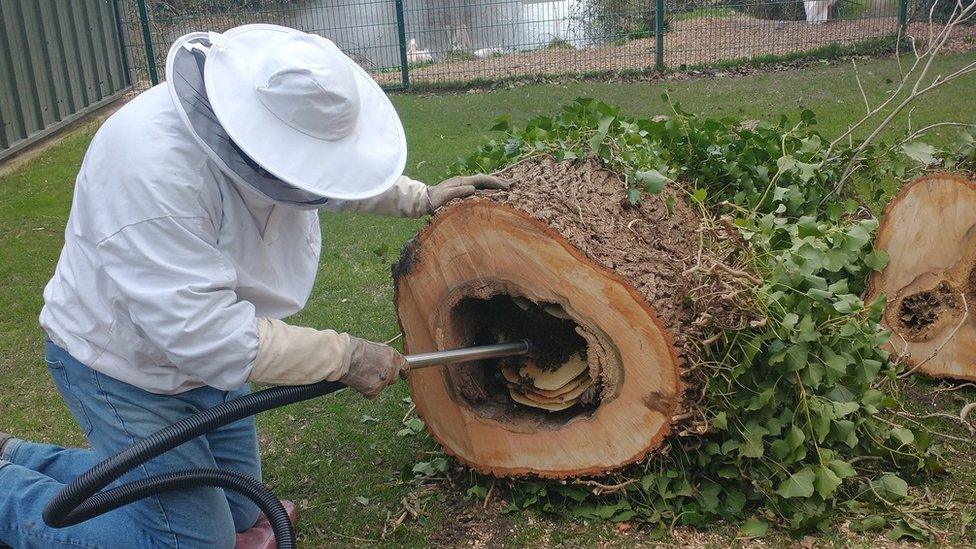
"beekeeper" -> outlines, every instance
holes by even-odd
[[[89,547],[233,547],[236,534],[254,525],[259,510],[243,496],[211,487],[156,495],[70,528],[48,529],[41,519],[42,508],[64,484],[118,450],[188,415],[247,393],[249,382],[288,386],[336,379],[371,397],[396,380],[406,361],[395,349],[345,333],[290,325],[280,320],[302,310],[312,289],[322,246],[318,210],[364,212],[416,218],[483,187],[502,188],[508,184],[488,175],[450,179],[432,188],[403,176],[407,146],[397,113],[375,81],[327,39],[275,25],[246,25],[221,34],[198,32],[181,37],[170,50],[166,67],[167,81],[136,97],[105,122],[92,141],[78,176],[63,249],[53,277],[46,287],[40,321],[47,335],[45,359],[56,384],[92,449],[63,448],[0,435],[0,541],[17,548],[77,545]],[[151,461],[124,478],[125,482],[178,469],[218,467],[260,478],[260,461],[253,417],[199,437]]]

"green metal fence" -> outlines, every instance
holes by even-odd
[[[161,80],[165,55],[170,44],[183,33],[200,30],[221,31],[242,23],[266,22],[290,26],[331,38],[387,88],[466,86],[503,79],[650,71],[712,65],[759,57],[800,55],[805,52],[892,46],[900,25],[906,24],[907,5],[913,0],[603,0],[121,0],[120,15],[134,81],[145,88]]]
[[[129,72],[120,37],[116,7],[112,0],[0,0],[0,160],[89,112],[118,98],[130,85]]]

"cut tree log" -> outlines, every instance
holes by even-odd
[[[888,350],[905,362],[910,370],[937,377],[976,380],[976,234],[976,183],[962,176],[947,174],[934,174],[919,178],[904,187],[884,210],[875,245],[888,253],[890,260],[884,270],[873,275],[870,283],[869,300],[883,293],[887,300],[883,323],[892,333]]]
[[[577,376],[558,370],[582,352],[593,382],[568,408],[543,403],[525,364],[505,360],[420,370],[408,374],[413,401],[432,435],[447,451],[476,470],[497,475],[534,475],[559,479],[601,473],[635,462],[659,447],[682,408],[682,364],[694,314],[685,302],[691,278],[683,274],[693,263],[699,248],[699,216],[677,195],[650,196],[635,207],[626,202],[626,187],[620,178],[593,161],[560,163],[546,157],[516,164],[500,174],[514,182],[511,191],[490,191],[441,209],[404,250],[400,262],[394,266],[395,304],[407,351],[413,353],[529,337],[535,345],[534,366],[554,373],[536,376],[563,386]],[[512,371],[521,371],[523,377],[513,382]]]

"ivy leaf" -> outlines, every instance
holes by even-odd
[[[882,271],[887,265],[889,261],[889,256],[887,252],[883,250],[874,250],[865,256],[865,265],[875,271]]]
[[[727,415],[724,411],[718,413],[712,420],[712,425],[715,429],[723,431],[727,429]]]
[[[790,155],[785,155],[780,157],[777,161],[777,165],[779,172],[785,172],[795,167],[796,166],[796,162],[795,158]]]
[[[827,462],[827,466],[839,477],[843,479],[852,477],[856,475],[856,471],[848,462],[835,459]]]
[[[830,498],[843,481],[838,477],[834,471],[828,467],[817,467],[815,485],[817,493],[824,499]]]
[[[799,177],[804,183],[808,182],[815,177],[817,169],[820,168],[820,164],[815,164],[800,162],[796,162],[796,165],[799,169]]]
[[[902,152],[914,160],[926,166],[932,164],[935,160],[936,149],[927,143],[916,141],[915,142],[907,143],[901,147]]]
[[[764,452],[763,437],[768,434],[768,430],[760,426],[754,422],[750,422],[742,433],[745,440],[739,447],[739,454],[744,457],[757,458],[762,456]]]
[[[911,444],[915,440],[914,433],[909,429],[896,427],[891,429],[891,435],[896,439],[903,445]]]
[[[853,522],[850,527],[853,532],[863,532],[882,529],[886,523],[886,519],[878,515],[866,516],[863,520]]]
[[[757,517],[750,517],[740,528],[740,532],[744,537],[751,538],[760,538],[766,536],[769,530],[769,523]]]
[[[578,506],[573,509],[573,514],[580,518],[595,520],[628,520],[620,516],[628,512],[631,518],[633,511],[628,501],[623,500],[613,504],[603,504],[591,503]]]
[[[787,479],[776,489],[776,493],[785,498],[809,498],[814,492],[814,483],[816,476],[815,472],[809,468],[805,468],[793,474]]]
[[[659,194],[666,184],[672,181],[672,180],[655,169],[645,171],[638,171],[635,175],[635,179],[642,184],[646,192],[653,194]]]
[[[610,126],[615,119],[615,117],[610,115],[601,117],[598,127],[597,132],[594,134],[589,143],[591,149],[595,151],[599,150],[601,147],[608,134]]]
[[[872,481],[872,485],[877,492],[884,498],[890,501],[897,501],[907,497],[908,487],[907,483],[903,479],[892,473],[885,473],[880,477]]]
[[[511,129],[511,121],[510,116],[506,115],[496,117],[490,129],[492,131],[507,131]]]
[[[918,541],[923,541],[927,539],[926,533],[903,520],[899,520],[892,529],[887,537],[894,542],[905,538],[909,538]]]
[[[639,190],[635,188],[628,188],[627,193],[627,197],[629,204],[633,206],[636,205],[640,202],[641,195]]]
[[[719,501],[718,495],[721,490],[721,486],[715,483],[709,482],[705,482],[699,489],[698,499],[703,509],[710,512],[714,512],[718,509]]]

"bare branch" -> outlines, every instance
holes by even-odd
[[[854,57],[851,60],[854,72],[855,78],[857,84],[865,104],[867,114],[871,112],[870,104],[861,81]]]

